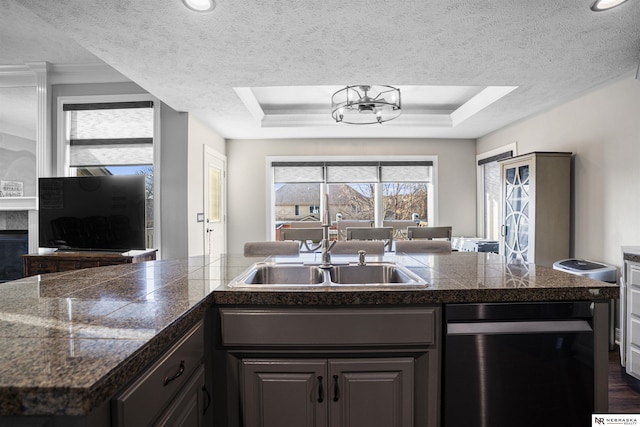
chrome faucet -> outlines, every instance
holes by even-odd
[[[359,250],[358,252],[359,258],[358,265],[361,266],[365,266],[366,264],[366,259],[365,259],[367,252],[364,250]]]
[[[321,261],[320,268],[330,268],[332,264],[331,263],[331,258],[330,251],[335,243],[335,241],[331,244],[329,234],[329,229],[331,225],[330,219],[329,208],[329,199],[328,194],[325,194],[325,207],[323,215],[323,222],[321,226],[323,229],[323,237],[321,243]]]

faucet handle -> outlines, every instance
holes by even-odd
[[[358,265],[362,265],[360,266],[366,265],[366,261],[365,259],[367,252],[364,250],[360,250],[358,251],[359,259]]]

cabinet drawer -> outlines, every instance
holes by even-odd
[[[374,345],[379,346],[402,345],[435,345],[437,322],[437,308],[364,309],[245,309],[227,308],[220,310],[222,335],[222,344],[228,346],[355,346]]]
[[[118,427],[146,426],[155,420],[188,380],[196,369],[201,366],[204,356],[204,338],[203,323],[201,322],[186,334],[150,368],[145,372],[125,390],[114,398],[112,405],[113,417]]]
[[[65,271],[81,269],[100,266],[97,261],[88,261],[68,260],[66,261],[59,261],[59,271]]]
[[[633,263],[628,263],[628,265],[629,279],[627,284],[630,285],[640,286],[640,265]]]
[[[203,402],[203,398],[202,394],[205,387],[205,372],[204,365],[201,366],[192,377],[184,389],[175,399],[161,417],[155,424],[157,427],[186,426],[202,426],[202,416],[211,402]]]
[[[58,272],[58,262],[54,261],[40,261],[37,260],[33,261],[28,262],[29,275],[39,274],[43,274],[47,273]]]
[[[122,259],[118,259],[116,260],[100,260],[97,266],[104,266],[119,265],[124,264],[131,263],[130,260]]]
[[[629,343],[640,347],[640,319],[634,317],[630,317],[628,322],[629,328],[628,335]]]
[[[640,288],[632,287],[628,287],[629,301],[629,314],[632,315],[640,316]]]
[[[636,378],[640,378],[640,350],[636,347],[630,346],[628,351],[627,358],[627,363],[626,365],[627,369],[627,373],[634,376]]]

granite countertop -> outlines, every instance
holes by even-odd
[[[640,246],[622,246],[623,260],[627,261],[640,262]]]
[[[533,265],[505,264],[502,257],[488,253],[465,252],[448,255],[425,255],[417,257],[386,255],[384,260],[401,262],[425,279],[430,285],[418,288],[386,287],[358,287],[312,288],[278,290],[229,288],[226,284],[259,259],[230,255],[217,259],[202,257],[121,265],[42,275],[0,284],[0,385],[0,415],[85,415],[114,394],[165,351],[168,346],[204,316],[205,311],[214,305],[263,304],[310,305],[360,304],[371,305],[431,304],[461,302],[583,300],[606,300],[618,297],[618,286]],[[298,262],[317,262],[317,256],[311,255],[298,259],[283,257],[275,261]],[[355,257],[334,257],[334,260],[355,261]]]

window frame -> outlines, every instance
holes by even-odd
[[[153,103],[153,133],[154,205],[153,215],[154,223],[153,237],[154,245],[158,252],[158,258],[161,259],[162,238],[161,221],[161,193],[160,189],[161,175],[161,126],[160,119],[161,115],[160,100],[147,93],[133,94],[62,96],[57,97],[56,112],[57,117],[56,124],[56,140],[54,149],[56,153],[56,161],[51,175],[63,177],[70,176],[70,118],[64,110],[64,104],[90,104],[149,101]]]
[[[428,214],[434,225],[438,225],[438,155],[388,156],[381,155],[360,156],[267,156],[265,169],[266,175],[265,183],[266,205],[266,221],[267,239],[272,240],[276,238],[275,223],[276,225],[275,198],[274,173],[273,163],[288,162],[325,162],[329,163],[344,162],[355,162],[359,163],[376,162],[418,162],[427,161],[432,162],[431,171],[431,182],[432,189],[428,201]],[[375,225],[382,226],[382,203],[376,204]],[[381,199],[382,188],[381,183],[377,183],[375,197]],[[327,190],[327,183],[321,183],[321,194],[325,194]],[[321,198],[321,214],[324,208],[324,198]]]

